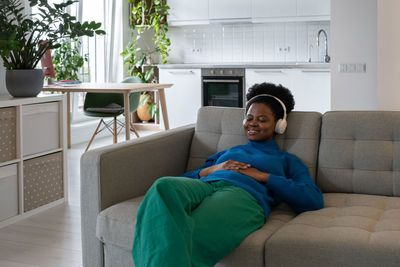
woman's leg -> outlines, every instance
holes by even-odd
[[[179,177],[165,177],[157,180],[149,190],[146,195],[137,213],[137,220],[133,247],[132,252],[135,264],[135,267],[161,267],[190,267],[192,254],[192,235],[194,226],[194,222],[191,216],[191,212],[195,208],[209,195],[213,193],[213,187],[208,183],[194,179]]]
[[[211,184],[214,188],[214,192],[211,196],[206,198],[192,213],[192,217],[194,221],[192,264],[193,267],[208,267],[213,266],[233,250],[248,235],[263,225],[265,220],[264,211],[255,198],[246,191],[227,182],[223,181],[219,181]]]

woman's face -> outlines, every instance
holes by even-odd
[[[271,141],[274,137],[274,133],[276,122],[275,117],[270,107],[265,104],[261,103],[253,103],[248,110],[245,118],[243,123],[244,127],[245,134],[250,141]]]

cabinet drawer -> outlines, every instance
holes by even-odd
[[[15,159],[17,158],[16,151],[16,109],[14,106],[9,108],[0,108],[0,163]]]
[[[31,159],[24,161],[23,170],[24,190],[24,212],[34,209],[57,200],[63,198],[64,194],[63,175],[63,163],[62,152],[58,152],[51,154]]]
[[[14,164],[6,166],[0,167],[0,221],[7,219],[18,214],[18,189],[17,168],[17,164]]]
[[[55,102],[42,104],[28,105],[22,107],[22,119],[23,123],[22,138],[23,155],[30,155],[55,149],[60,148],[60,131],[59,127],[60,123],[59,108],[59,103]]]

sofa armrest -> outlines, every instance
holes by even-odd
[[[97,216],[101,211],[110,206],[128,199],[143,195],[157,178],[164,176],[176,176],[185,172],[190,150],[191,142],[194,132],[194,125],[189,125],[126,142],[89,151],[83,154],[81,158],[81,204],[82,238],[83,266],[103,266],[103,253],[102,246],[95,236]]]

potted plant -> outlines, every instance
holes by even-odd
[[[105,34],[105,31],[99,29],[102,24],[93,21],[81,23],[74,17],[65,12],[66,8],[77,1],[71,0],[58,4],[51,5],[45,0],[28,0],[31,7],[38,6],[39,13],[32,16],[25,15],[23,6],[20,0],[1,0],[0,5],[0,55],[3,60],[6,71],[6,85],[7,89],[12,96],[19,97],[23,97],[36,96],[41,90],[43,86],[43,71],[35,69],[42,56],[49,50],[61,47],[60,41],[64,38],[73,38],[81,36],[94,36],[94,34]]]
[[[130,23],[133,33],[133,39],[121,54],[123,56],[124,62],[128,67],[128,72],[130,76],[136,76],[146,83],[157,82],[155,71],[156,67],[152,61],[152,56],[156,54],[160,55],[162,64],[167,63],[167,60],[170,43],[170,39],[167,37],[168,25],[166,18],[170,9],[165,0],[129,0],[131,8]],[[138,116],[143,121],[147,121],[149,116],[153,116],[158,113],[157,106],[153,101],[150,95],[143,91],[144,96],[138,109]],[[151,29],[154,33],[153,38],[153,45],[146,44],[145,50],[138,46],[139,41],[144,34],[149,32]],[[140,115],[143,109],[142,105],[146,105],[144,109],[149,113],[144,118]],[[156,48],[151,48],[152,45]]]
[[[79,69],[83,66],[84,62],[88,60],[88,54],[81,56],[80,51],[81,41],[77,38],[68,38],[61,40],[60,44],[61,46],[54,50],[53,57],[52,55],[53,60],[56,78],[58,81],[63,80],[72,80],[79,81],[78,75]]]

